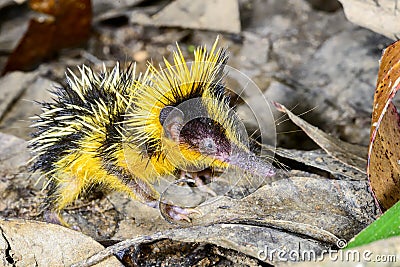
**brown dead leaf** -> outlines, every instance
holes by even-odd
[[[400,87],[400,42],[398,41],[386,48],[382,56],[374,99],[370,136],[370,142],[368,156],[368,164],[367,171],[371,187],[380,205],[386,210],[396,203],[400,198],[400,168],[399,164],[400,154],[399,143],[400,137],[399,118],[396,107],[393,105],[392,100]]]
[[[62,0],[58,1],[50,0],[30,0],[30,7],[34,10],[48,15],[41,15],[30,20],[28,29],[13,52],[9,57],[2,74],[15,70],[28,70],[42,60],[51,56],[60,49],[78,45],[85,41],[89,37],[92,17],[91,0]]]
[[[30,0],[29,3],[31,9],[36,11],[51,15],[55,15],[56,14],[55,10],[56,8],[56,4],[54,0],[44,0],[46,1],[40,0]]]
[[[56,31],[52,41],[53,49],[57,50],[68,47],[74,46],[82,43],[89,37],[92,17],[91,0],[61,0],[57,1],[51,0],[31,0],[30,4],[32,9],[52,16],[55,18],[54,22]]]
[[[39,61],[52,53],[52,47],[51,43],[54,35],[55,29],[53,19],[49,18],[46,18],[40,21],[35,19],[30,20],[28,29],[18,45],[13,52],[9,57],[6,65],[3,71],[3,75],[9,71],[20,70],[26,70]]]

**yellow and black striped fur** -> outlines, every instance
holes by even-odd
[[[194,61],[187,65],[179,48],[174,54],[174,59],[172,63],[165,60],[165,69],[158,69],[150,64],[144,74],[136,74],[134,64],[125,70],[121,70],[118,63],[112,70],[97,74],[85,66],[81,67],[79,78],[70,71],[67,77],[67,86],[53,90],[54,102],[42,104],[42,114],[38,115],[34,126],[36,131],[30,145],[35,155],[33,159],[33,170],[38,170],[47,178],[51,201],[57,213],[95,185],[125,193],[152,206],[156,206],[159,196],[152,185],[162,175],[176,175],[180,170],[212,168],[225,169],[233,165],[248,170],[253,170],[256,163],[261,163],[249,149],[241,143],[241,138],[235,127],[237,121],[229,104],[223,81],[223,72],[227,59],[226,50],[217,47],[217,41],[208,53],[206,47],[198,47],[194,53]],[[167,205],[167,213],[174,220],[187,219],[192,210]],[[255,168],[263,175],[271,175],[273,172],[270,166]],[[246,166],[245,160],[256,162]],[[233,155],[231,151],[240,151]]]

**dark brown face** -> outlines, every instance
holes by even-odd
[[[252,173],[263,176],[270,176],[274,174],[273,167],[264,162],[253,153],[249,151],[242,151],[228,140],[222,127],[210,118],[197,118],[190,121],[183,126],[180,132],[180,142],[189,145],[189,147],[199,152],[205,156],[212,157],[221,161],[237,167],[242,170],[251,172]]]
[[[265,163],[253,153],[246,149],[240,149],[227,138],[225,129],[217,122],[207,117],[200,116],[185,122],[185,115],[182,110],[175,107],[168,106],[161,111],[160,118],[160,122],[163,126],[166,137],[174,141],[187,146],[191,149],[200,153],[205,157],[210,157],[245,171],[248,171],[261,176],[269,176],[273,175],[274,171],[273,167]],[[194,104],[193,107],[185,109],[188,113],[196,111]]]
[[[230,141],[226,138],[225,131],[220,124],[216,122],[209,118],[196,118],[184,124],[180,132],[180,137],[179,139],[180,143],[187,144],[191,148],[197,151],[206,156],[213,156],[220,159],[227,159],[231,152],[231,146]]]

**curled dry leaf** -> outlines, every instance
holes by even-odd
[[[371,187],[377,200],[383,209],[387,209],[394,205],[400,198],[400,144],[400,122],[397,110],[392,101],[396,93],[400,87],[400,42],[398,41],[387,47],[382,55],[374,99],[370,136],[370,142],[368,154],[368,164],[367,171]]]
[[[294,161],[303,164],[307,167],[315,168],[319,170],[323,171],[337,179],[345,179],[365,181],[367,178],[365,173],[349,165],[345,164],[337,159],[328,154],[322,149],[308,151],[288,149],[282,148],[278,148],[275,150],[275,154],[287,160]]]
[[[324,150],[330,155],[335,158],[347,165],[360,171],[361,172],[365,173],[365,167],[367,163],[366,159],[367,153],[367,149],[364,147],[348,143],[340,140],[322,131],[316,127],[311,125],[297,116],[295,115],[284,106],[278,103],[274,103],[277,109],[282,112],[286,113],[292,121],[294,123],[298,126],[315,142]]]

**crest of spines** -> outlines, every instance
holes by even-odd
[[[177,106],[184,101],[196,98],[201,98],[202,102],[208,113],[209,117],[220,123],[223,128],[227,130],[228,138],[237,143],[239,143],[238,137],[234,130],[233,122],[230,111],[229,102],[229,97],[225,91],[225,87],[222,81],[224,73],[224,69],[228,57],[225,49],[217,48],[218,38],[208,53],[206,46],[198,47],[194,52],[194,60],[187,63],[179,47],[173,54],[173,64],[164,58],[165,67],[158,69],[152,65],[149,65],[145,80],[146,82],[136,89],[133,101],[136,104],[127,112],[125,124],[126,130],[130,133],[131,141],[141,147],[147,147],[147,153],[151,152],[157,154],[162,151],[162,146],[161,142],[162,134],[162,126],[159,120],[159,116],[162,109],[167,106]]]

